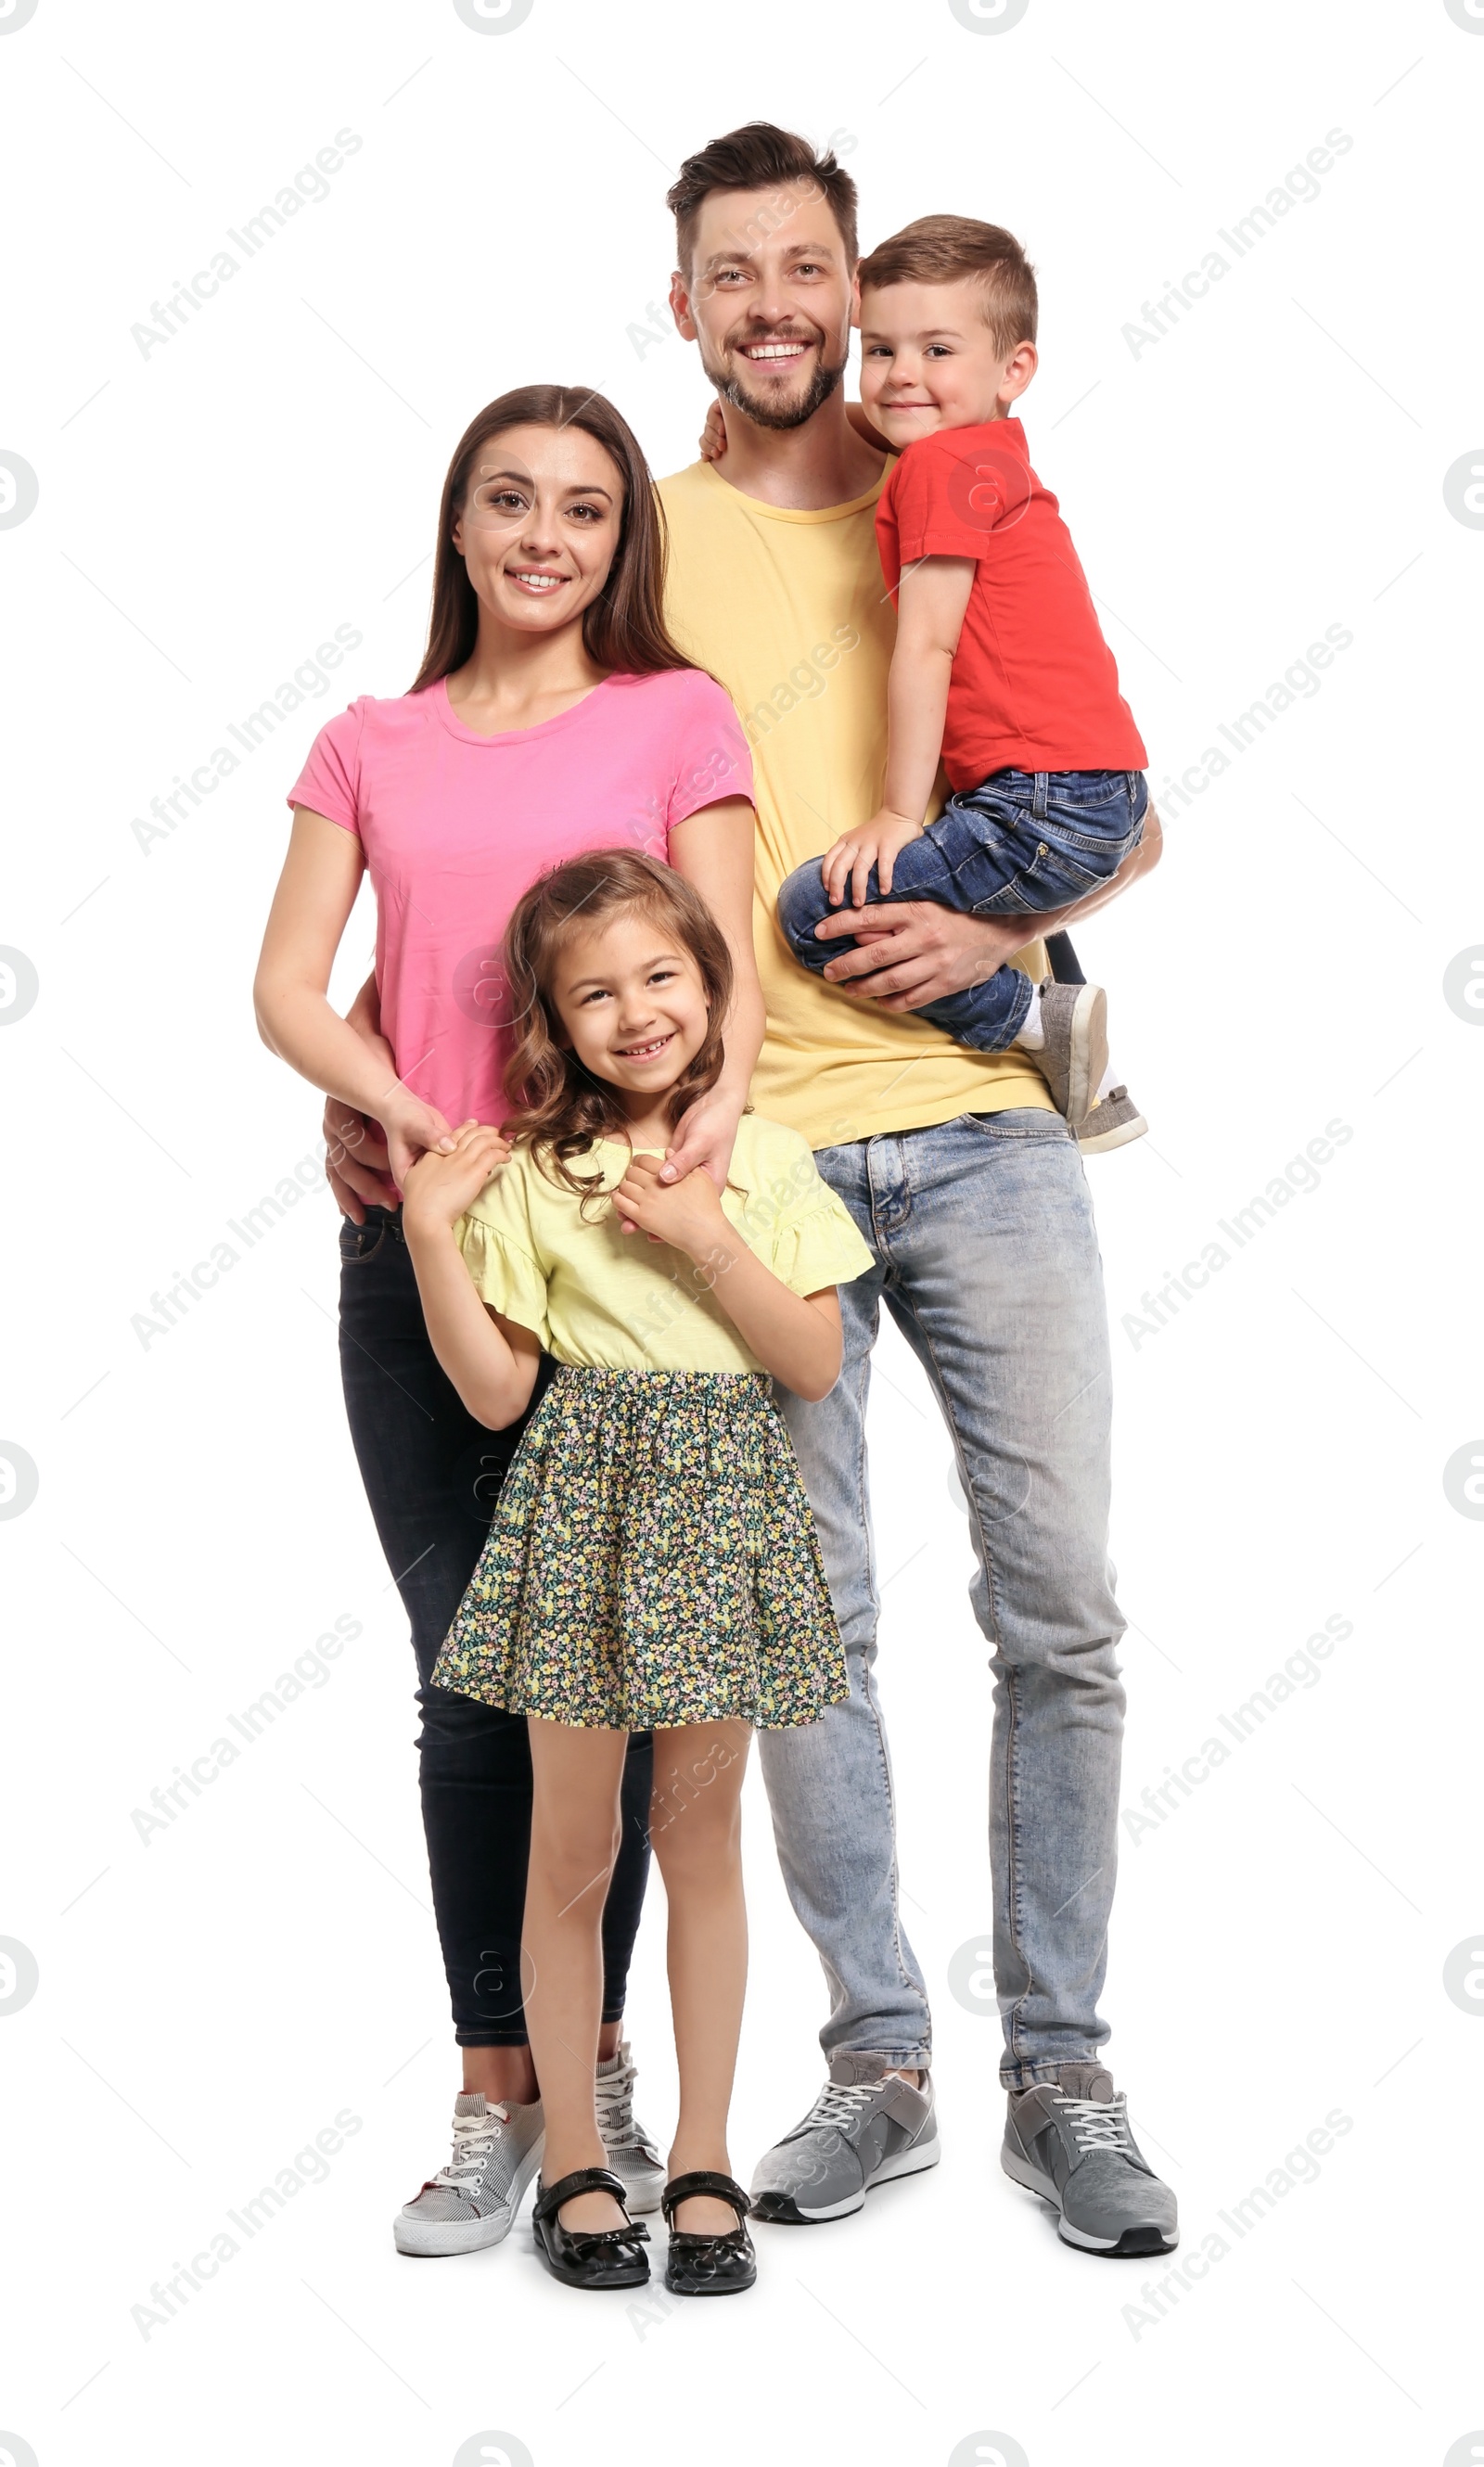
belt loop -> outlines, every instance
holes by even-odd
[[[1047,817],[1049,774],[1038,771],[1034,776],[1032,817],[1039,822]]]

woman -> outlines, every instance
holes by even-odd
[[[291,796],[293,834],[268,924],[254,994],[263,1041],[333,1100],[326,1118],[342,1210],[341,1358],[348,1415],[372,1513],[411,1624],[421,1685],[421,1783],[433,1893],[463,2066],[452,2157],[395,2222],[400,2251],[451,2254],[500,2241],[540,2160],[542,2117],[524,2024],[519,1956],[532,1797],[525,1720],[428,1686],[432,1664],[477,1561],[502,1478],[524,1424],[494,1434],[468,1415],[433,1356],[402,1233],[399,1199],[409,1166],[468,1119],[498,1123],[513,1021],[496,959],[508,915],[537,876],[586,849],[625,844],[669,862],[694,884],[723,928],[736,973],[721,1077],[686,1118],[676,1157],[724,1179],[764,1024],[751,940],[753,842],[750,762],[730,700],[670,642],[661,614],[663,534],[651,477],[632,432],[601,396],[542,385],[507,393],[474,419],[455,452],[442,498],[427,650],[410,693],[360,700],[322,731]],[[646,1882],[652,1757],[644,1735],[629,1749],[624,1788],[625,1840],[606,1902],[599,2107],[610,2161],[638,2210],[655,2207],[663,2180],[655,2151],[631,2117],[632,2069],[620,2034],[627,1973]],[[377,972],[347,1021],[326,998],[333,960],[365,871],[377,896]]]

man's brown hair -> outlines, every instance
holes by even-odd
[[[702,203],[713,193],[784,190],[788,184],[810,182],[828,204],[841,235],[848,267],[854,266],[857,255],[856,187],[830,149],[819,155],[808,139],[759,120],[719,137],[684,162],[665,200],[675,215],[678,265],[689,275],[696,222]],[[793,209],[792,201],[783,197],[760,209],[756,219],[759,238],[778,228]]]
[[[859,264],[861,291],[907,283],[947,283],[970,277],[979,278],[985,316],[997,351],[1008,355],[1019,342],[1036,340],[1039,304],[1035,273],[1019,242],[1004,228],[949,214],[921,217],[879,245]]]

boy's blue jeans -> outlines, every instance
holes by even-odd
[[[868,897],[886,904],[930,899],[964,914],[1037,917],[1073,903],[1108,880],[1141,839],[1149,791],[1143,773],[1102,771],[1031,774],[1005,768],[976,788],[952,795],[940,817],[897,854],[891,891],[883,895],[872,869]],[[1033,984],[1024,973],[1004,965],[983,984],[924,1006],[917,1015],[931,1020],[962,1044],[982,1051],[1000,1051],[1014,1043],[1029,1009]],[[856,947],[854,936],[817,940],[814,929],[826,917],[850,913],[830,908],[817,857],[799,868],[782,884],[777,902],[780,923],[794,957],[817,975],[839,954]]]

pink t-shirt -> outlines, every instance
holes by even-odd
[[[624,846],[668,862],[668,831],[709,803],[753,795],[750,758],[732,702],[718,685],[696,669],[610,676],[568,711],[534,728],[483,737],[460,723],[443,683],[392,700],[364,696],[322,729],[287,802],[317,812],[360,838],[377,900],[377,974],[382,1026],[404,1083],[456,1124],[468,1117],[497,1123],[508,1109],[500,1082],[511,1046],[509,1011],[499,952],[508,919],[519,896],[545,871],[589,849]]]

